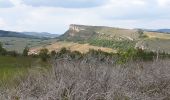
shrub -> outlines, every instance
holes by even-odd
[[[20,56],[18,55],[20,54],[15,51],[9,51],[8,50],[7,55],[15,57]]]
[[[48,49],[44,48],[40,50],[39,55],[42,61],[46,62],[49,57],[48,52],[49,52]]]
[[[141,29],[138,29],[137,33],[139,34],[139,37],[142,37],[144,33],[145,32]]]
[[[7,51],[2,47],[2,43],[0,43],[0,55],[6,55],[7,53]]]
[[[77,60],[82,58],[83,57],[83,53],[82,55],[79,51],[74,51],[70,53],[70,58],[72,59],[76,59]]]
[[[51,56],[52,57],[56,56],[56,54],[57,54],[55,50],[53,50],[53,52],[52,50],[50,54]]]
[[[53,67],[50,71],[42,70],[43,71],[30,70],[30,74],[26,77],[24,81],[22,80],[20,84],[16,87],[12,88],[5,88],[4,90],[0,89],[0,96],[1,100],[11,100],[11,97],[16,97],[22,100],[80,100],[169,100],[170,86],[170,72],[169,74],[170,68],[170,59],[150,62],[145,62],[141,61],[137,62],[130,62],[126,64],[122,65],[112,65],[104,64],[100,62],[87,62],[83,60],[79,61],[74,61],[66,59],[57,59],[54,63]]]
[[[23,56],[28,56],[29,48],[26,46],[23,51],[23,55],[22,53]]]
[[[57,51],[56,58],[62,58],[69,55],[71,52],[70,50],[69,50],[64,47],[62,48],[61,49],[58,53]]]

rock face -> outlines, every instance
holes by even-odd
[[[138,34],[136,34],[136,30],[128,29],[117,28],[113,27],[101,26],[95,26],[83,25],[71,24],[69,27],[69,28],[64,34],[59,37],[61,41],[62,40],[79,41],[83,41],[97,38],[100,39],[113,39],[117,40],[117,39],[121,41],[122,40],[130,40],[132,41],[138,38]]]
[[[73,24],[72,24],[69,26],[69,30],[72,31],[68,34],[71,36],[76,36],[74,35],[82,30],[86,30],[82,27],[84,26]]]

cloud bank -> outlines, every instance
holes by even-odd
[[[68,27],[69,24],[76,24],[97,25],[118,27],[129,28],[170,28],[170,0],[0,0],[0,25],[1,29],[9,30],[22,31],[36,31],[40,32],[44,31],[53,33],[60,34],[64,33]]]

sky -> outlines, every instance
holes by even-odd
[[[170,0],[0,0],[0,30],[20,31],[18,32],[26,31],[33,32],[31,31],[40,32],[49,32],[55,34],[62,34],[68,29],[70,24],[94,25],[99,26],[106,26],[126,28],[132,28],[130,29],[137,28],[155,29],[166,28],[170,28]]]

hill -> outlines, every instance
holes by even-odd
[[[25,38],[11,37],[0,37],[0,42],[3,44],[4,48],[8,50],[9,51],[14,50],[20,53],[22,53],[22,52],[25,47],[26,46],[30,47],[30,48],[42,46],[49,45],[54,43],[58,40],[56,39],[50,39],[52,38],[48,39],[36,38]]]
[[[161,29],[157,30],[157,32],[168,33],[170,33],[170,29]]]
[[[142,29],[149,32],[156,32],[161,33],[165,33],[169,34],[170,33],[170,29]]]
[[[59,36],[58,34],[53,34],[46,32],[22,32],[23,34],[28,35],[29,35],[41,38],[55,38]]]
[[[98,48],[102,47],[106,48],[110,48],[113,50],[117,50],[122,49],[127,50],[128,48],[132,48],[139,47],[143,49],[147,48],[147,50],[154,51],[158,51],[157,45],[160,44],[159,51],[163,51],[167,52],[170,50],[170,46],[167,44],[170,43],[170,34],[168,34],[157,32],[151,32],[147,30],[143,30],[141,33],[138,29],[127,29],[111,27],[103,26],[99,26],[79,25],[71,24],[68,30],[62,35],[56,38],[50,38],[48,37],[52,37],[47,35],[52,35],[54,34],[47,33],[27,32],[18,32],[4,31],[0,31],[0,42],[2,42],[4,46],[7,50],[15,50],[19,52],[23,52],[22,51],[26,45],[33,49],[35,52],[39,52],[34,50],[40,50],[36,48],[48,47],[50,51],[58,48],[59,47],[67,47],[67,45],[71,45],[67,48],[75,49],[76,48],[83,47],[77,51],[83,52],[88,50],[89,49],[94,48]],[[44,36],[39,36],[42,34]],[[163,42],[166,41],[166,43]],[[59,40],[60,42],[57,41]]]
[[[0,37],[12,37],[25,38],[37,38],[37,37],[30,35],[23,34],[19,32],[8,31],[0,30]]]
[[[97,26],[79,25],[71,24],[68,30],[62,35],[58,38],[62,41],[69,41],[81,43],[87,43],[91,45],[102,47],[106,47],[114,49],[114,50],[119,49],[125,49],[125,50],[129,48],[139,47],[141,48],[142,46],[142,49],[147,48],[147,50],[153,51],[157,51],[158,49],[156,46],[159,44],[160,46],[159,51],[163,51],[168,52],[169,49],[170,51],[170,46],[168,45],[167,44],[170,43],[170,34],[166,34],[161,32],[155,31],[151,30],[153,31],[134,29],[127,29],[111,27],[101,26]],[[166,46],[165,47],[164,41],[166,41]],[[155,42],[152,41],[154,40]],[[145,46],[148,45],[147,47]]]
[[[140,37],[139,29],[128,29],[112,27],[102,26],[97,26],[81,25],[71,24],[69,28],[64,34],[59,37],[60,40],[77,41],[85,41],[90,40],[95,38],[99,39],[114,40],[119,41],[128,40],[133,41],[138,40],[142,37]],[[143,35],[148,36],[150,38],[157,38],[170,39],[170,35],[164,33],[170,32],[170,29],[164,29],[154,30],[150,31],[145,29],[142,29],[143,33]]]
[[[61,40],[78,41],[84,41],[96,38],[101,39],[107,39],[124,40],[134,40],[138,38],[139,37],[139,33],[138,35],[137,30],[126,29],[110,27],[102,26],[93,26],[79,25],[71,24],[69,28],[64,34],[59,37]]]
[[[25,38],[46,38],[44,39],[51,38],[55,38],[59,36],[58,34],[53,34],[46,32],[18,32],[10,31],[0,30],[0,37],[10,37]]]
[[[157,32],[144,32],[145,35],[149,37],[147,38],[152,38],[165,39],[170,39],[170,34],[163,33]]]

